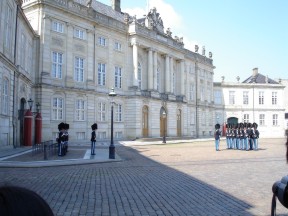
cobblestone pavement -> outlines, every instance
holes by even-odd
[[[150,145],[123,147],[117,146],[116,150],[118,155],[122,158],[121,162],[82,165],[33,168],[0,168],[0,184],[9,184],[27,187],[39,193],[49,204],[56,215],[94,215],[98,216],[129,215],[145,215],[149,216],[176,215],[214,215],[270,215],[272,192],[271,188],[274,182],[286,175],[288,166],[285,160],[285,139],[263,139],[259,141],[260,150],[254,151],[226,150],[224,142],[220,143],[220,151],[216,152],[213,141],[162,145]],[[288,215],[288,211],[277,201],[277,215]]]

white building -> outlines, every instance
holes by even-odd
[[[224,77],[221,83],[214,83],[215,111],[215,115],[219,117],[221,124],[246,122],[257,123],[261,138],[262,137],[283,137],[285,133],[284,115],[285,111],[284,100],[285,100],[284,91],[285,86],[273,80],[258,73],[258,68],[254,68],[253,73],[249,78],[240,83],[240,79],[238,76],[238,82],[225,82]]]
[[[98,123],[97,140],[110,139],[111,117],[110,113],[111,105],[108,94],[114,86],[116,94],[114,109],[114,138],[119,139],[134,139],[138,137],[162,137],[164,134],[169,137],[207,137],[213,134],[214,107],[213,102],[213,67],[212,52],[206,58],[204,46],[200,55],[197,49],[193,52],[184,48],[183,39],[173,35],[169,28],[165,31],[162,19],[155,8],[151,9],[147,16],[140,19],[121,12],[120,1],[112,1],[112,7],[96,1],[70,0],[28,0],[20,1],[5,0],[0,2],[1,15],[1,44],[9,40],[9,50],[5,49],[6,44],[1,45],[0,77],[1,88],[8,85],[1,93],[1,108],[4,103],[6,108],[1,110],[1,145],[23,145],[23,112],[28,109],[27,102],[30,98],[41,105],[42,123],[42,141],[55,139],[58,132],[57,125],[61,122],[67,122],[70,126],[69,132],[71,141],[90,140],[91,126],[94,122]]]
[[[22,0],[2,0],[0,3],[0,90],[0,146],[16,146],[20,144],[23,134],[23,110],[28,108],[26,105],[26,100],[34,97],[34,92],[33,88],[36,80],[36,68],[38,68],[39,59],[37,58],[39,38],[35,33],[21,9]]]

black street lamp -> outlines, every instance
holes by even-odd
[[[167,115],[164,109],[163,110],[162,114],[163,122],[164,129],[163,138],[163,142],[161,143],[166,143],[166,117]]]
[[[39,113],[41,105],[38,101],[36,104],[36,112],[31,112],[34,114]],[[29,106],[30,112],[32,110],[33,104],[34,102],[31,98],[27,101]]]
[[[114,88],[111,88],[111,92],[109,93],[109,97],[111,97],[111,140],[109,148],[109,159],[115,159],[115,148],[113,138],[113,111],[114,97],[118,95],[114,92]]]

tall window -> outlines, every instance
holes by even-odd
[[[115,107],[115,121],[117,122],[121,122],[122,120],[122,105],[118,104],[116,104]]]
[[[249,99],[248,94],[249,92],[248,91],[244,91],[243,94],[243,103],[244,105],[248,105],[249,103]]]
[[[20,58],[21,58],[20,60],[21,68],[22,66],[25,71],[25,66],[26,60],[25,62],[26,58],[26,37],[24,33],[22,33],[21,36],[21,53]]]
[[[79,29],[75,29],[74,31],[74,35],[75,37],[83,40],[84,38],[84,31]]]
[[[98,44],[101,46],[106,46],[106,38],[100,36],[98,39]]]
[[[261,91],[259,93],[259,105],[263,105],[264,103],[264,93],[265,92]]]
[[[102,122],[105,121],[106,121],[106,104],[102,102],[98,103],[98,120]]]
[[[75,75],[75,81],[82,82],[84,82],[84,59],[77,57],[75,57],[75,69],[74,67]]]
[[[62,79],[62,70],[63,58],[63,54],[61,53],[56,52],[52,52],[52,77],[60,79]]]
[[[122,48],[121,43],[117,42],[115,42],[114,45],[114,49],[118,51],[121,51]]]
[[[243,121],[244,119],[244,123],[248,123],[249,121],[249,114],[244,114]]]
[[[138,61],[138,74],[137,72],[138,85],[139,89],[141,89],[142,83],[142,67],[140,63]]]
[[[160,70],[158,66],[157,68],[156,81],[156,86],[158,92],[160,88]]]
[[[276,105],[277,103],[277,92],[272,92],[272,105]]]
[[[63,118],[63,98],[58,97],[60,98],[55,97],[57,98],[53,98],[52,111],[52,119],[55,120],[62,120]]]
[[[194,125],[195,125],[195,112],[191,110],[191,124]]]
[[[106,85],[106,64],[100,63],[98,63],[98,85],[102,85],[102,86]]]
[[[272,122],[273,126],[277,126],[278,124],[278,114],[273,114],[272,118]]]
[[[265,114],[260,114],[259,117],[259,125],[264,126],[265,124]]]
[[[234,105],[235,103],[235,91],[229,91],[229,103],[230,105]]]
[[[80,121],[84,121],[85,119],[85,101],[80,99],[81,100],[76,100],[76,109],[75,107],[76,113],[76,120]]]
[[[4,28],[5,28],[4,33],[4,45],[7,50],[11,51],[12,34],[12,10],[10,6],[8,5],[6,10],[5,13],[5,18],[4,23],[5,21]]]
[[[4,78],[3,82],[2,93],[2,113],[4,114],[8,114],[8,94],[9,90],[8,92],[9,85],[8,83],[9,83],[8,79]]]
[[[115,87],[118,88],[122,88],[122,71],[121,67],[117,67],[116,65],[115,70]]]
[[[190,101],[194,101],[194,83],[191,83],[190,86],[190,90],[189,93],[190,91],[189,97]]]
[[[222,104],[222,95],[220,90],[215,90],[214,93],[214,98],[215,102],[214,100],[215,104],[221,105],[219,104]]]
[[[62,23],[55,21],[53,21],[52,24],[52,30],[57,32],[62,33],[64,32],[64,27]]]

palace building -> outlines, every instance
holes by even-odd
[[[183,39],[173,35],[170,28],[164,29],[164,22],[155,7],[142,18],[122,12],[120,0],[111,1],[111,6],[105,5],[95,0],[5,0],[0,2],[1,19],[0,30],[0,69],[1,103],[0,123],[1,133],[1,145],[23,145],[23,134],[25,130],[25,113],[29,109],[28,102],[34,101],[31,111],[33,142],[34,138],[37,113],[41,113],[42,129],[42,141],[54,139],[58,133],[58,123],[63,122],[68,123],[70,141],[90,140],[91,124],[98,123],[97,140],[105,140],[111,138],[111,104],[114,108],[114,139],[128,139],[160,137],[209,137],[213,135],[215,120],[213,86],[214,67],[211,52],[206,56],[204,46],[200,52],[197,45],[194,52],[185,48]],[[112,102],[108,95],[112,87],[117,95]]]

